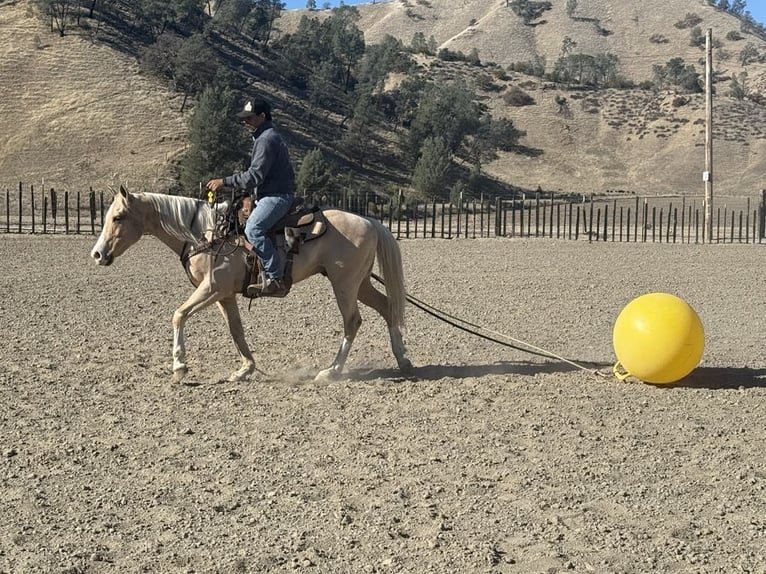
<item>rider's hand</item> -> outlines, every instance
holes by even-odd
[[[220,179],[213,179],[208,182],[206,186],[208,190],[212,191],[213,192],[217,192],[220,188],[224,186],[224,180],[219,178]]]

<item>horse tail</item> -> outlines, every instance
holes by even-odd
[[[372,219],[376,227],[378,239],[377,244],[377,254],[378,264],[385,282],[385,288],[388,301],[388,309],[391,322],[391,326],[398,327],[403,329],[405,325],[405,310],[406,294],[401,253],[398,242],[387,228],[377,220]]]

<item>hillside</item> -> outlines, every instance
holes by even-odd
[[[0,130],[4,135],[0,140],[0,185],[14,187],[19,181],[71,190],[127,182],[131,185],[161,188],[167,184],[169,163],[184,149],[187,118],[179,113],[181,98],[158,84],[155,80],[141,76],[134,58],[92,41],[84,35],[55,36],[27,7],[27,1],[0,2],[0,59]]]
[[[563,37],[570,37],[582,53],[610,52],[618,56],[622,73],[636,84],[652,79],[652,65],[663,65],[677,56],[704,73],[704,49],[690,45],[690,29],[675,26],[692,13],[700,17],[699,27],[713,29],[716,90],[713,119],[715,184],[723,193],[744,194],[766,186],[766,106],[728,97],[730,77],[746,70],[750,89],[766,96],[766,63],[740,64],[738,54],[747,43],[753,43],[766,55],[766,42],[752,34],[740,31],[740,20],[699,0],[647,0],[638,5],[597,0],[579,1],[573,19],[567,15],[565,0],[553,0],[551,9],[532,25],[525,25],[504,1],[460,0],[440,2],[397,0],[358,6],[361,16],[359,24],[368,43],[376,43],[389,34],[409,45],[416,32],[435,39],[438,47],[467,54],[476,48],[483,62],[493,62],[503,67],[541,57],[550,65],[560,56]],[[644,90],[571,90],[522,74],[512,74],[508,82],[499,81],[484,95],[495,116],[511,118],[516,126],[528,132],[522,143],[540,155],[504,154],[487,168],[491,175],[522,187],[581,192],[627,190],[643,193],[701,193],[704,162],[705,96],[685,95],[686,104],[674,107],[675,93]],[[536,100],[533,106],[511,107],[502,102],[503,92],[516,84]],[[283,29],[292,31],[305,11],[290,11],[282,20]],[[445,64],[436,59],[425,65],[429,73],[438,74]],[[562,111],[556,101],[565,96],[570,104]],[[739,32],[741,40],[725,39],[732,32]],[[311,15],[323,18],[323,11]]]
[[[180,112],[182,98],[154,79],[140,75],[135,56],[111,48],[86,29],[59,38],[31,13],[26,0],[0,1],[0,26],[6,33],[0,39],[0,127],[6,136],[0,139],[0,187],[14,187],[20,181],[65,189],[100,187],[125,182],[134,187],[163,190],[173,181],[173,163],[185,149],[190,111]],[[749,89],[766,95],[766,64],[752,63],[743,68],[737,57],[743,46],[752,42],[766,56],[766,42],[742,31],[742,40],[726,40],[728,33],[739,30],[740,21],[700,0],[644,1],[641,8],[597,0],[579,1],[573,19],[566,14],[566,0],[555,0],[535,25],[526,25],[502,1],[448,0],[441,2],[396,0],[388,3],[359,6],[361,27],[369,44],[391,34],[409,44],[415,31],[434,37],[440,47],[467,53],[476,48],[482,60],[504,67],[540,56],[550,65],[559,57],[563,37],[571,37],[582,52],[610,52],[619,56],[622,73],[636,83],[650,79],[652,67],[679,56],[703,71],[704,51],[689,45],[689,30],[674,26],[692,12],[702,19],[701,28],[711,27],[720,46],[715,50],[716,94],[714,113],[714,169],[717,192],[735,195],[750,194],[766,186],[766,106],[728,96],[731,74],[747,71]],[[484,87],[481,97],[496,117],[508,117],[527,134],[521,141],[524,153],[504,153],[484,169],[504,185],[588,193],[619,189],[643,193],[701,193],[704,164],[704,96],[686,94],[681,101],[674,93],[637,89],[580,91],[515,72],[485,82],[492,69],[422,57],[420,72],[429,76],[464,77]],[[276,102],[275,119],[286,129],[297,164],[304,152],[319,144],[352,178],[363,178],[379,187],[406,184],[408,174],[402,169],[393,146],[380,154],[388,163],[353,164],[332,150],[343,129],[340,118],[329,112],[319,121],[309,122],[304,102],[283,85],[263,54],[243,53],[238,46],[228,46],[227,60],[247,81]],[[534,99],[534,105],[512,107],[502,97],[514,85]],[[305,11],[287,11],[279,21],[282,35],[291,31]],[[395,137],[381,126],[381,145],[390,146]],[[326,12],[311,12],[311,16],[323,17]]]

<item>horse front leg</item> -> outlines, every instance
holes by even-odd
[[[241,362],[241,367],[230,375],[229,382],[237,382],[245,380],[255,371],[255,362],[246,340],[237,301],[235,296],[231,296],[217,302],[217,304],[223,315],[240,356]]]
[[[174,313],[172,322],[173,328],[173,383],[180,383],[188,373],[186,362],[186,353],[184,329],[187,321],[192,315],[218,301],[221,295],[213,290],[206,279],[197,288],[192,294]]]

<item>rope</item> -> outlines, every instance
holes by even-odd
[[[608,377],[607,375],[597,370],[588,368],[571,360],[529,343],[486,328],[449,314],[411,295],[406,294],[406,300],[411,304],[439,320],[467,333],[512,349],[537,356],[558,360],[602,378]],[[386,285],[382,278],[373,272],[371,276],[382,285]],[[511,344],[495,337],[500,337],[513,342]],[[478,331],[485,331],[495,336],[486,335]]]

